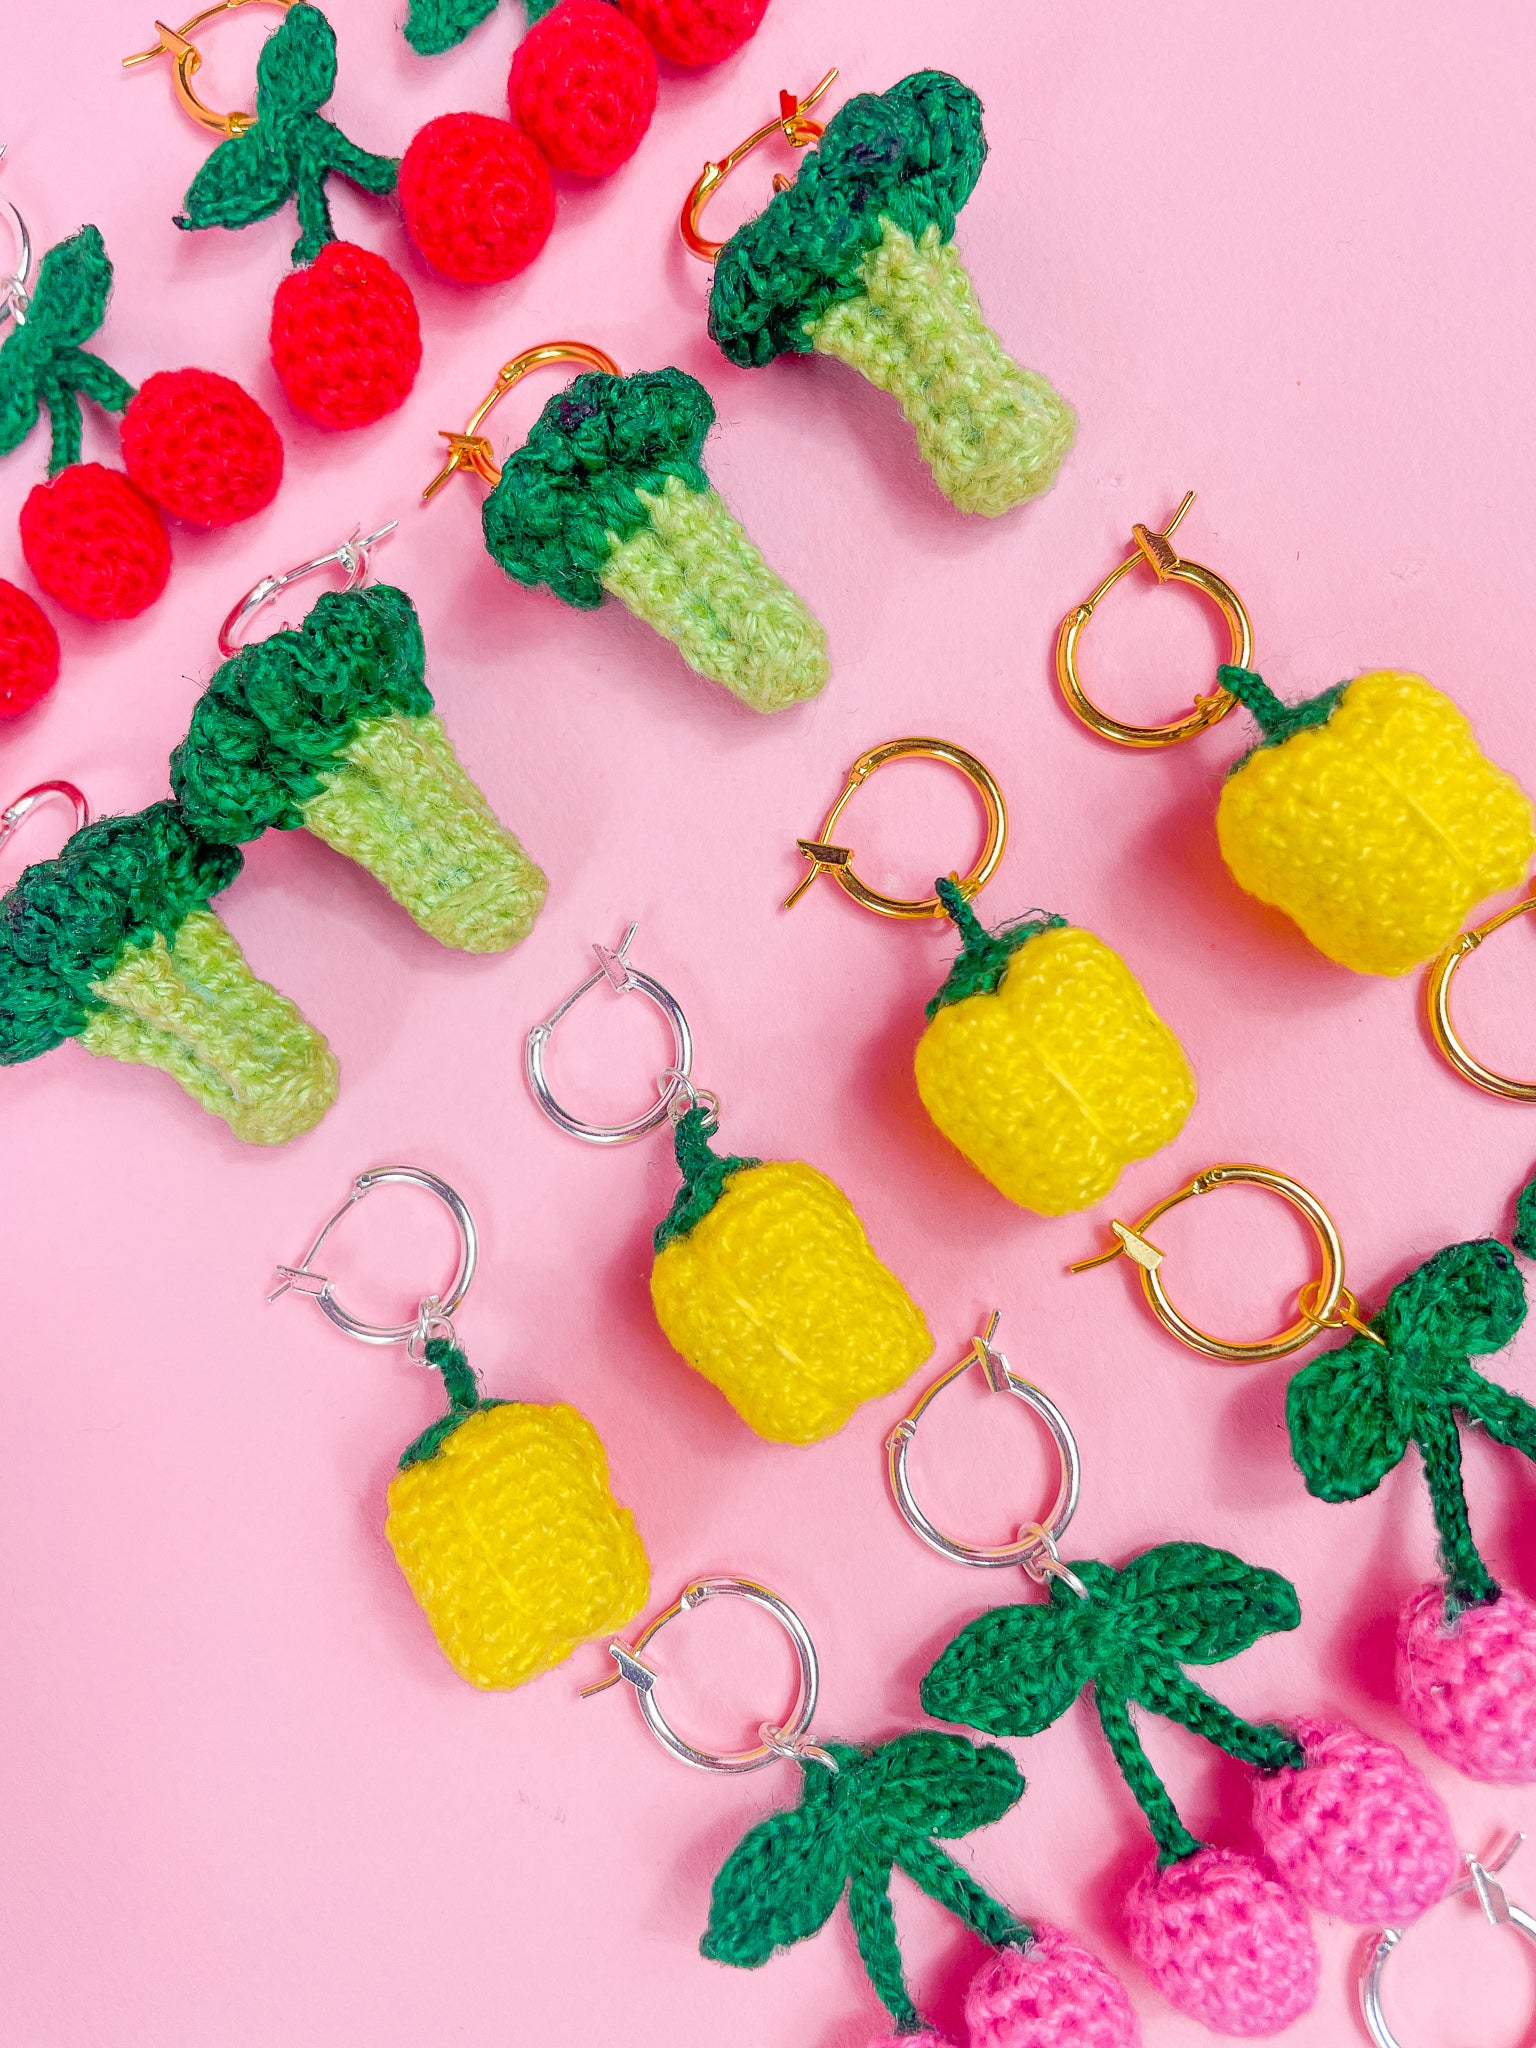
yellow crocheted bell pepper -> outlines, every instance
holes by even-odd
[[[915,1051],[915,1073],[921,1099],[938,1128],[1009,1200],[1045,1216],[1090,1207],[1109,1193],[1124,1166],[1159,1149],[1180,1131],[1195,1101],[1195,1078],[1176,1039],[1156,1013],[1124,961],[1098,938],[1053,916],[987,933],[951,879],[936,886],[966,942],[948,978],[927,1009],[930,1021]]]
[[[483,1688],[514,1688],[553,1668],[591,1637],[620,1631],[646,1604],[649,1586],[648,1562],[633,1517],[611,1497],[604,1447],[590,1424],[570,1406],[481,1400],[463,1352],[437,1338],[427,1347],[428,1360],[443,1372],[450,1395],[450,1413],[411,1444],[389,1489],[386,1533],[399,1565],[456,1672]]]
[[[1453,701],[1417,674],[1373,671],[1294,708],[1283,705],[1253,672],[1224,666],[1220,678],[1258,719],[1263,739],[1226,780],[1217,814],[1218,839],[1227,865],[1243,890],[1284,911],[1324,954],[1348,968],[1383,975],[1401,974],[1433,957],[1455,937],[1477,903],[1521,881],[1535,844],[1531,802],[1515,782],[1480,752],[1468,721]]]
[[[934,1344],[922,1314],[898,1279],[876,1258],[853,1206],[831,1181],[805,1164],[716,1156],[709,1143],[714,1127],[705,1109],[695,1107],[677,1124],[677,1158],[685,1180],[673,1208],[656,1233],[651,1295],[661,1328],[681,1355],[728,1398],[746,1423],[766,1439],[790,1443],[814,1442],[839,1431],[863,1402],[892,1392],[930,1354]]]

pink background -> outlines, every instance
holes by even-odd
[[[637,960],[678,992],[738,1148],[813,1160],[847,1188],[953,1359],[994,1303],[1012,1359],[1062,1401],[1082,1436],[1087,1481],[1068,1553],[1114,1559],[1156,1540],[1199,1535],[1294,1576],[1306,1622],[1211,1676],[1248,1713],[1339,1710],[1391,1735],[1390,1617],[1434,1562],[1417,1460],[1354,1508],[1308,1501],[1282,1435],[1286,1366],[1227,1372],[1165,1342],[1122,1272],[1067,1280],[1103,1219],[1042,1222],[1008,1208],[925,1122],[909,1078],[920,1010],[952,950],[940,932],[864,919],[825,883],[788,919],[776,909],[849,761],[872,742],[927,729],[979,751],[1010,794],[1015,836],[985,912],[1055,906],[1123,949],[1193,1057],[1203,1096],[1180,1143],[1127,1175],[1112,1208],[1128,1216],[1213,1159],[1258,1158],[1307,1180],[1335,1210],[1367,1301],[1441,1243],[1503,1226],[1536,1147],[1530,1113],[1474,1094],[1433,1056],[1417,987],[1348,976],[1239,894],[1216,859],[1211,812],[1242,721],[1158,758],[1100,746],[1065,714],[1049,674],[1054,623],[1191,484],[1201,493],[1179,542],[1235,582],[1255,615],[1258,665],[1288,695],[1382,664],[1421,669],[1464,704],[1497,759],[1536,778],[1528,603],[1536,471],[1530,388],[1536,164],[1528,140],[1536,21],[1522,4],[1066,5],[776,0],[754,45],[710,76],[666,76],[653,132],[619,177],[562,195],[557,237],[523,280],[474,296],[425,275],[387,208],[340,191],[338,221],[411,277],[428,339],[413,398],[376,430],[328,438],[288,415],[264,357],[267,307],[294,225],[183,237],[169,223],[206,140],[173,110],[166,76],[118,72],[150,10],[68,0],[8,11],[0,176],[45,245],[95,220],[119,266],[103,350],[131,378],[191,360],[240,376],[282,421],[290,476],[271,511],[220,538],[178,534],[170,594],[134,625],[64,628],[66,676],[51,702],[0,737],[4,792],[62,773],[109,811],[156,798],[229,605],[256,578],[398,514],[380,569],[419,604],[441,707],[466,762],[553,877],[548,910],[515,957],[477,962],[438,950],[359,872],[301,833],[267,839],[221,908],[255,964],[328,1033],[344,1068],[341,1099],[319,1131],[273,1156],[243,1149],[164,1079],[64,1049],[3,1079],[7,1370],[0,1378],[5,1653],[0,1659],[0,2034],[17,2048],[404,2048],[425,2042],[863,2048],[878,2020],[844,1924],[750,1976],[697,1957],[711,1871],[750,1822],[794,1794],[787,1770],[732,1784],[672,1765],[619,1694],[578,1707],[600,1647],[518,1695],[480,1696],[443,1663],[381,1539],[383,1493],[397,1451],[438,1409],[434,1382],[263,1291],[364,1166],[418,1161],[459,1185],[483,1228],[484,1266],[459,1328],[492,1393],[575,1400],[597,1423],[650,1548],[658,1603],[702,1570],[757,1573],[799,1605],[824,1655],[824,1733],[874,1739],[914,1724],[918,1676],[960,1621],[1016,1588],[931,1558],[887,1505],[879,1445],[905,1394],[813,1450],[765,1446],[668,1349],[648,1312],[648,1234],[675,1181],[663,1138],[614,1155],[572,1144],[538,1116],[521,1081],[522,1036],[634,917]],[[981,91],[993,154],[958,237],[990,318],[1080,409],[1079,443],[1051,497],[999,523],[964,520],[935,495],[893,406],[830,362],[733,371],[704,335],[705,273],[680,251],[673,217],[696,168],[837,62],[849,92],[943,65]],[[416,505],[442,444],[511,353],[572,332],[635,367],[682,364],[717,397],[712,475],[770,557],[828,623],[837,671],[821,702],[765,724],[704,684],[615,605],[588,617],[506,583],[481,550],[476,485]],[[1115,1902],[1146,1841],[1084,1709],[1021,1750],[1030,1796],[961,1854],[1020,1910],[1073,1926],[1127,1976],[1154,2048],[1207,2039],[1149,1995],[1121,1948]],[[339,0],[341,122],[362,144],[397,150],[431,113],[502,108],[515,7],[441,61],[411,56],[384,4]],[[1401,1961],[1401,2030],[1424,2042],[1515,2041],[1532,1993],[1521,1951],[1445,1913]],[[1258,1200],[1188,1207],[1163,1227],[1192,1311],[1266,1328],[1306,1269],[1301,1234]],[[1023,1420],[958,1395],[918,1461],[935,1510],[997,1539],[1043,1506],[1044,1464]],[[1207,682],[1217,643],[1196,604],[1136,581],[1091,629],[1093,671],[1130,715],[1164,716]],[[785,1661],[765,1623],[710,1613],[667,1636],[666,1666],[699,1731],[734,1740],[781,1704]],[[968,857],[973,806],[938,770],[901,769],[859,801],[849,835],[896,887]],[[401,1314],[446,1272],[448,1233],[423,1201],[385,1194],[356,1218],[333,1263],[365,1305]],[[561,1084],[596,1111],[633,1105],[661,1049],[643,1013],[594,999],[558,1047]],[[1532,938],[1522,926],[1467,973],[1466,1020],[1490,1058],[1531,1068]],[[1477,1442],[1468,1453],[1473,1519],[1498,1574],[1536,1592],[1530,1473]],[[1147,1741],[1194,1827],[1244,1840],[1243,1774],[1156,1722]],[[975,1946],[905,1889],[897,1913],[918,1995],[951,2022]],[[1355,1931],[1323,1924],[1324,1988],[1296,2048],[1354,2041]],[[1536,1797],[1436,1774],[1471,1850],[1536,1817]],[[209,97],[235,103],[270,17],[257,9],[210,40]],[[0,574],[22,577],[13,519],[45,458],[41,437],[0,469]],[[719,206],[726,226],[762,202],[769,156]],[[538,382],[497,417],[509,438],[549,394]],[[1522,1378],[1534,1334],[1496,1366]]]

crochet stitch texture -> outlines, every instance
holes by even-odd
[[[1536,1783],[1536,1603],[1512,1589],[1448,1618],[1443,1583],[1423,1587],[1405,1606],[1399,1620],[1396,1651],[1396,1690],[1404,1715],[1430,1749],[1452,1767],[1475,1779],[1506,1783]]]
[[[966,2048],[1141,2048],[1141,2034],[1125,1988],[1111,1970],[1061,1929],[1035,1922],[1033,1942],[1026,1947],[1004,1946],[985,1959],[965,1994]]]
[[[555,191],[548,164],[536,145],[509,123],[481,113],[447,113],[427,122],[411,141],[401,162],[398,191],[404,223],[417,249],[434,268],[456,282],[476,285],[505,281],[523,270],[543,248],[555,221]]]
[[[1208,1847],[1169,1867],[1149,1869],[1131,1888],[1124,1906],[1127,1940],[1141,1968],[1169,2003],[1217,2033],[1238,2037],[1275,2034],[1310,2009],[1317,1997],[1321,1962],[1305,1911],[1294,1895],[1250,1858],[1227,1849]]]
[[[619,6],[661,56],[669,61],[692,69],[714,65],[739,49],[757,32],[767,9],[768,0],[618,0]]]
[[[40,587],[60,605],[80,616],[104,620],[133,618],[154,603],[165,590],[172,564],[169,538],[157,508],[120,472],[95,463],[74,463],[49,481],[35,486],[23,503],[18,523],[23,556]]]
[[[557,169],[592,179],[610,174],[631,157],[647,131],[655,110],[658,82],[655,52],[637,28],[606,0],[563,0],[541,15],[515,50],[507,84],[511,117]]]
[[[40,701],[56,683],[60,662],[58,635],[46,614],[28,593],[0,578],[0,719],[19,716]]]
[[[203,369],[185,369],[153,373],[128,403],[120,426],[124,467],[133,482],[171,516],[201,528],[223,527],[246,519],[273,502],[283,477],[284,452],[281,440],[268,414],[234,380]]]

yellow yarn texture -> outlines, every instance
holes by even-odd
[[[278,1145],[314,1127],[334,1101],[338,1084],[338,1065],[324,1038],[308,1024],[295,1005],[253,974],[232,934],[212,911],[194,910],[185,917],[171,945],[157,932],[148,944],[129,947],[113,970],[92,988],[106,1008],[90,1012],[78,1036],[92,1053],[160,1069],[173,1077],[203,1108],[224,1120],[236,1137],[250,1143]]]
[[[971,280],[952,242],[944,240],[936,223],[917,240],[892,222],[884,221],[881,240],[862,262],[863,295],[833,302],[810,331],[815,351],[842,361],[896,398],[916,433],[919,451],[943,494],[960,510],[994,517],[1050,488],[1075,436],[1076,414],[1046,378],[1013,362],[981,314]]]
[[[861,1404],[898,1388],[934,1348],[924,1317],[899,1280],[879,1261],[849,1200],[828,1178],[802,1163],[768,1162],[733,1171],[713,1207],[686,1234],[676,1237],[656,1257],[650,1286],[662,1331],[686,1360],[725,1395],[748,1425],[764,1438],[785,1443],[812,1443],[840,1430]]]
[[[816,695],[831,675],[825,631],[799,598],[773,571],[714,489],[697,490],[671,475],[660,492],[635,491],[649,513],[649,523],[615,545],[600,573],[602,585],[652,628],[676,644],[692,668],[727,688],[753,710],[769,714]]]
[[[590,1423],[571,1406],[509,1402],[481,1407],[452,1429],[431,1454],[399,1472],[390,1484],[386,1533],[397,1561],[452,1666],[467,1681],[484,1688],[516,1688],[559,1664],[587,1639],[621,1629],[645,1606],[649,1590],[648,1561],[633,1518],[611,1495],[604,1447]]]
[[[1348,683],[1328,720],[1256,751],[1227,779],[1217,813],[1218,839],[1227,865],[1243,890],[1284,911],[1326,956],[1356,971],[1397,976],[1432,958],[1458,934],[1470,911],[1486,897],[1521,882],[1535,844],[1531,802],[1517,784],[1481,753],[1467,719],[1451,699],[1416,674],[1377,670]]]
[[[1042,930],[1016,950],[996,991],[976,993],[937,1009],[916,1047],[915,1072],[920,1097],[939,1130],[1010,1200],[1043,1216],[1085,1209],[1108,1194],[1125,1165],[1156,1151],[1180,1131],[1195,1101],[1195,1078],[1181,1048],[1120,956],[1092,933],[1068,926]]]

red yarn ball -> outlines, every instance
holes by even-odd
[[[146,380],[123,414],[121,440],[124,465],[132,481],[170,515],[200,527],[225,526],[247,518],[271,503],[282,479],[284,454],[281,440],[268,414],[234,381],[216,373],[190,368],[156,373]]]
[[[410,288],[382,256],[348,242],[332,241],[324,246],[312,264],[285,277],[274,296],[270,334],[272,362],[294,408],[324,427],[343,431],[368,425],[398,408],[412,388],[421,360],[420,323]]]
[[[57,635],[50,620],[30,595],[8,581],[0,580],[0,719],[18,716],[31,708],[54,686],[59,672],[60,650]]]
[[[769,0],[617,0],[624,14],[635,23],[660,55],[677,64],[693,68],[714,65],[739,49],[759,30]]]
[[[41,588],[68,610],[91,619],[125,619],[138,615],[162,594],[170,572],[170,542],[158,508],[121,472],[93,462],[71,465],[50,482],[36,486],[23,504],[19,524],[24,558]]]
[[[412,140],[401,162],[397,190],[407,230],[421,255],[446,277],[464,284],[496,283],[511,278],[527,266],[545,245],[555,217],[555,193],[549,166],[534,142],[507,122],[483,113],[447,113],[428,122]]]
[[[633,155],[653,116],[657,94],[656,54],[638,29],[604,0],[564,0],[528,32],[513,57],[508,88],[512,116],[556,168],[588,177],[606,176]]]

